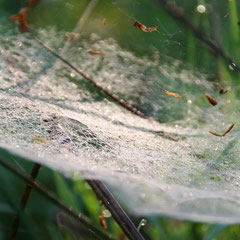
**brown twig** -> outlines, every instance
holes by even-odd
[[[77,213],[70,207],[56,196],[53,192],[51,192],[46,188],[39,183],[38,181],[34,180],[28,175],[15,168],[13,165],[6,161],[8,160],[11,155],[11,157],[14,155],[10,154],[7,150],[1,149],[0,165],[1,165],[12,172],[13,173],[18,176],[29,184],[48,199],[50,200],[65,212],[85,226],[95,235],[107,240],[115,240],[115,238],[113,237],[105,231],[100,228],[90,219],[84,215],[80,213]],[[14,157],[18,158],[15,154]],[[21,157],[18,159],[22,159]]]
[[[227,54],[226,54],[224,50],[221,46],[211,39],[203,32],[196,27],[194,23],[184,16],[182,8],[178,7],[174,2],[170,2],[166,0],[158,0],[158,2],[170,16],[176,20],[185,27],[189,30],[199,39],[207,45],[212,51],[215,55],[219,56],[230,66],[235,70],[240,73],[240,67],[238,63],[234,60]]]
[[[144,114],[134,107],[128,103],[124,100],[120,98],[113,93],[109,91],[102,86],[98,83],[96,82],[89,76],[78,69],[65,59],[58,54],[53,50],[47,46],[39,39],[35,37],[33,38],[42,46],[52,54],[59,59],[84,78],[97,88],[107,95],[109,97],[115,101],[123,107],[129,111],[140,117],[145,118]]]
[[[27,185],[21,199],[21,210],[24,210],[28,201],[32,188],[33,187],[29,184],[27,184]],[[11,234],[10,238],[11,240],[15,239],[18,229],[20,222],[19,214],[18,216],[17,214],[13,222]],[[32,180],[33,181],[35,180],[37,176],[40,169],[41,165],[37,163],[35,163],[32,169],[32,171],[30,177]]]
[[[90,179],[92,180],[87,180],[88,183],[96,194],[97,194],[97,196],[111,213],[114,218],[118,224],[119,224],[123,231],[129,239],[134,240],[143,240],[143,238],[133,223],[125,212],[120,205],[113,195],[107,187],[102,181],[98,180],[94,180]]]

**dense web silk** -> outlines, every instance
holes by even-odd
[[[13,159],[17,160],[20,156],[30,161],[37,162],[56,170],[70,177],[82,177],[101,178],[111,185],[126,207],[138,214],[161,214],[189,220],[216,222],[240,222],[240,203],[239,186],[240,182],[239,133],[237,124],[223,139],[209,134],[209,130],[220,132],[225,131],[229,125],[237,121],[238,117],[237,111],[233,111],[233,107],[239,106],[238,100],[233,101],[230,95],[219,96],[213,84],[206,80],[207,75],[187,70],[181,62],[171,59],[163,59],[152,60],[146,57],[138,57],[128,51],[123,49],[112,39],[102,39],[93,33],[89,39],[80,39],[69,48],[64,57],[103,86],[126,100],[152,118],[143,119],[134,115],[108,99],[102,93],[91,86],[87,82],[41,47],[29,34],[21,34],[13,30],[6,30],[6,34],[0,36],[0,111],[0,154],[10,153],[14,155]],[[38,31],[39,38],[59,53],[66,39],[64,34],[52,28]],[[205,92],[218,98],[218,105],[213,108],[204,96]],[[181,93],[182,99],[166,95],[165,91]],[[91,49],[102,52],[104,56],[87,54]]]

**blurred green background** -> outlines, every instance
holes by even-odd
[[[224,82],[238,82],[239,74],[229,68],[222,59],[214,56],[209,49],[188,30],[174,20],[162,9],[157,0],[150,1],[140,0],[114,0],[99,0],[81,30],[80,35],[87,36],[93,32],[98,34],[103,38],[114,38],[122,47],[131,51],[140,56],[147,56],[151,58],[158,56],[169,61],[169,56],[178,59],[190,69],[196,69],[206,73],[210,73],[212,77],[209,81]],[[21,213],[19,203],[25,184],[0,166],[0,187],[1,191],[0,198],[0,239],[7,239],[12,222],[16,213],[20,213],[21,223],[17,239],[76,239],[73,233],[66,228],[59,227],[56,222],[56,215],[59,209],[33,190],[25,212]],[[239,40],[239,18],[240,2],[236,0],[205,0],[176,0],[175,3],[182,8],[185,16],[217,43],[221,44],[226,52],[240,63]],[[141,234],[147,239],[240,239],[240,228],[236,225],[218,225],[203,223],[195,223],[176,220],[163,217],[149,216],[136,217],[131,216],[137,226],[142,219],[147,219],[147,225],[141,228]],[[43,167],[40,171],[38,180],[48,187],[77,211],[84,213],[99,224],[98,217],[101,213],[101,208],[95,196],[83,180],[68,180],[57,173]],[[54,0],[40,0],[36,7],[28,15],[31,28],[36,29],[54,26],[60,31],[71,32],[89,4],[90,0]],[[18,12],[20,8],[25,7],[28,1],[20,0],[0,0],[0,18],[8,18]],[[112,232],[118,239],[123,239],[120,229],[112,218],[107,218],[108,231]],[[148,27],[157,26],[159,31],[144,34],[138,29],[133,27],[134,21],[139,21]],[[27,173],[31,171],[32,163],[18,162]],[[106,27],[102,24],[106,18]]]

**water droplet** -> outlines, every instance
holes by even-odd
[[[206,11],[206,7],[203,5],[198,5],[197,8],[196,8],[199,13],[205,13]]]
[[[138,229],[139,232],[141,230],[139,229],[147,224],[147,220],[146,219],[142,219],[139,224],[137,229]]]
[[[198,85],[202,82],[199,80],[194,81],[197,83],[195,84],[199,84]]]
[[[73,78],[75,77],[75,74],[74,73],[70,73],[70,77]]]
[[[192,100],[189,99],[188,102],[188,104],[192,104]]]
[[[104,218],[108,218],[112,216],[110,211],[106,209],[103,211],[104,217]]]

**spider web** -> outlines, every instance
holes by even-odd
[[[192,71],[180,61],[166,56],[153,60],[150,55],[140,56],[114,39],[98,33],[84,34],[75,42],[70,44],[63,57],[87,74],[100,84],[137,107],[151,118],[143,119],[130,113],[113,102],[70,69],[56,59],[36,42],[30,34],[20,34],[16,28],[8,23],[6,17],[0,19],[3,34],[0,38],[0,79],[1,83],[0,106],[1,111],[0,120],[0,154],[12,154],[13,159],[25,158],[30,161],[38,162],[71,177],[101,178],[111,185],[126,207],[138,214],[162,214],[183,219],[214,222],[240,222],[239,175],[239,128],[237,124],[230,133],[223,138],[218,138],[208,133],[209,129],[221,133],[239,119],[239,100],[234,96],[239,87],[233,86],[227,94],[219,96],[214,84],[208,81],[209,75],[198,71]],[[60,31],[53,27],[37,28],[36,33],[43,42],[60,53],[69,37],[67,31]],[[209,104],[204,96],[205,92],[218,99],[218,105],[214,107]],[[165,90],[181,93],[182,100],[164,94]],[[91,49],[105,53],[104,57],[86,54]],[[132,23],[138,5],[135,5],[135,10],[130,7],[133,12],[127,20]],[[46,140],[46,144],[32,140],[37,137]],[[125,12],[116,0],[118,10]],[[170,33],[169,42],[175,36]],[[104,16],[96,18],[100,21]]]

